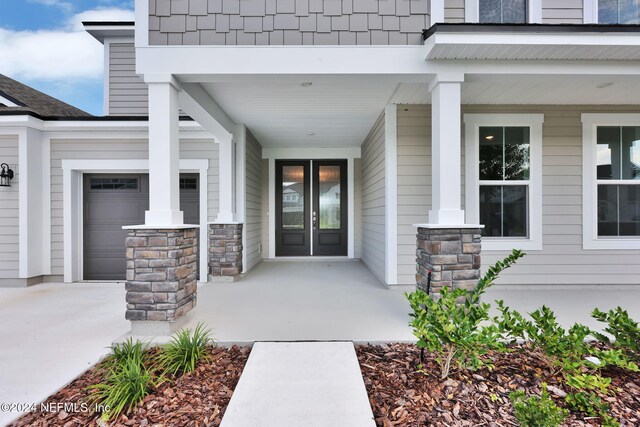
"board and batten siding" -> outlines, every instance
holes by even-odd
[[[148,115],[148,89],[146,83],[135,73],[135,50],[133,42],[129,43],[117,43],[113,42],[108,44],[109,48],[108,81],[109,86],[108,95],[108,101],[109,115],[119,116],[136,115],[140,115],[144,116]]]
[[[640,273],[640,250],[582,250],[582,113],[613,112],[638,112],[640,107],[626,106],[463,106],[463,113],[490,114],[514,113],[533,114],[544,114],[543,133],[543,180],[542,184],[543,200],[543,251],[531,251],[514,266],[502,274],[499,283],[508,284],[547,284],[551,285],[592,284],[636,284]],[[398,109],[398,194],[398,243],[399,278],[407,284],[415,283],[412,275],[415,269],[415,230],[411,225],[422,214],[423,220],[431,206],[431,150],[429,132],[429,106],[403,106]],[[482,268],[485,272],[487,267],[507,255],[508,251],[482,251]],[[428,154],[415,161],[416,167],[406,163],[424,151]],[[416,203],[407,205],[409,192]]]
[[[248,271],[261,261],[262,223],[262,147],[253,135],[247,129],[246,136],[246,167],[245,171],[246,177],[245,186],[246,190],[245,213],[245,241],[243,245],[246,253],[246,264],[243,271]]]
[[[0,210],[0,279],[14,279],[19,277],[19,162],[19,148],[17,136],[0,136],[0,162],[8,164],[15,174],[11,187],[3,187],[0,191],[0,205],[3,207]]]
[[[542,23],[547,24],[583,24],[583,0],[542,0]]]
[[[63,214],[63,182],[62,159],[110,160],[133,159],[148,159],[148,140],[59,140],[53,139],[51,144],[51,266],[53,275],[62,275],[64,271],[64,237]],[[180,158],[185,159],[209,159],[208,184],[208,218],[215,218],[218,211],[219,176],[218,167],[218,145],[212,141],[182,140],[180,144]],[[113,171],[113,173],[127,173],[123,172]]]
[[[445,23],[465,23],[465,0],[444,0],[444,19]]]
[[[361,162],[361,177],[362,181],[361,190],[362,205],[361,209],[362,221],[362,240],[361,258],[364,263],[381,281],[385,282],[385,146],[385,116],[383,112],[377,120],[362,145]]]

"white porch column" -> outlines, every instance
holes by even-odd
[[[234,223],[237,219],[235,212],[235,182],[236,178],[235,167],[235,144],[232,138],[219,140],[219,212],[215,222],[218,223]]]
[[[164,76],[145,76],[145,80],[148,84],[149,92],[149,173],[150,207],[145,216],[145,225],[164,227],[183,224],[183,214],[179,206],[179,115],[178,102],[179,84],[171,75]]]
[[[465,79],[461,73],[452,75],[437,75],[431,83],[429,87],[432,97],[432,208],[429,213],[429,223],[436,225],[461,225],[465,223],[464,212],[461,208],[461,82]]]

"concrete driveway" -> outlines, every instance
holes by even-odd
[[[114,340],[129,330],[129,322],[124,319],[125,301],[124,284],[104,283],[81,283],[77,284],[44,284],[26,288],[0,288],[0,403],[30,404],[38,403],[65,385],[94,364],[108,352],[108,348]],[[0,426],[7,424],[17,417],[18,413],[0,411]]]

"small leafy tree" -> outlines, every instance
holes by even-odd
[[[489,320],[489,304],[480,302],[481,295],[495,282],[501,272],[516,262],[525,253],[514,249],[511,254],[491,267],[479,281],[478,286],[470,292],[464,289],[442,289],[437,299],[420,290],[406,294],[412,309],[410,325],[418,341],[416,346],[434,353],[441,370],[441,379],[448,377],[453,361],[461,368],[476,369],[486,364],[480,357],[489,350],[502,347],[499,331],[494,325],[481,326],[482,323]]]

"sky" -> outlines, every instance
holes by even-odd
[[[134,0],[0,0],[0,72],[14,79],[95,115],[103,115],[103,45],[83,30],[82,21],[111,20],[134,20],[133,7]]]

